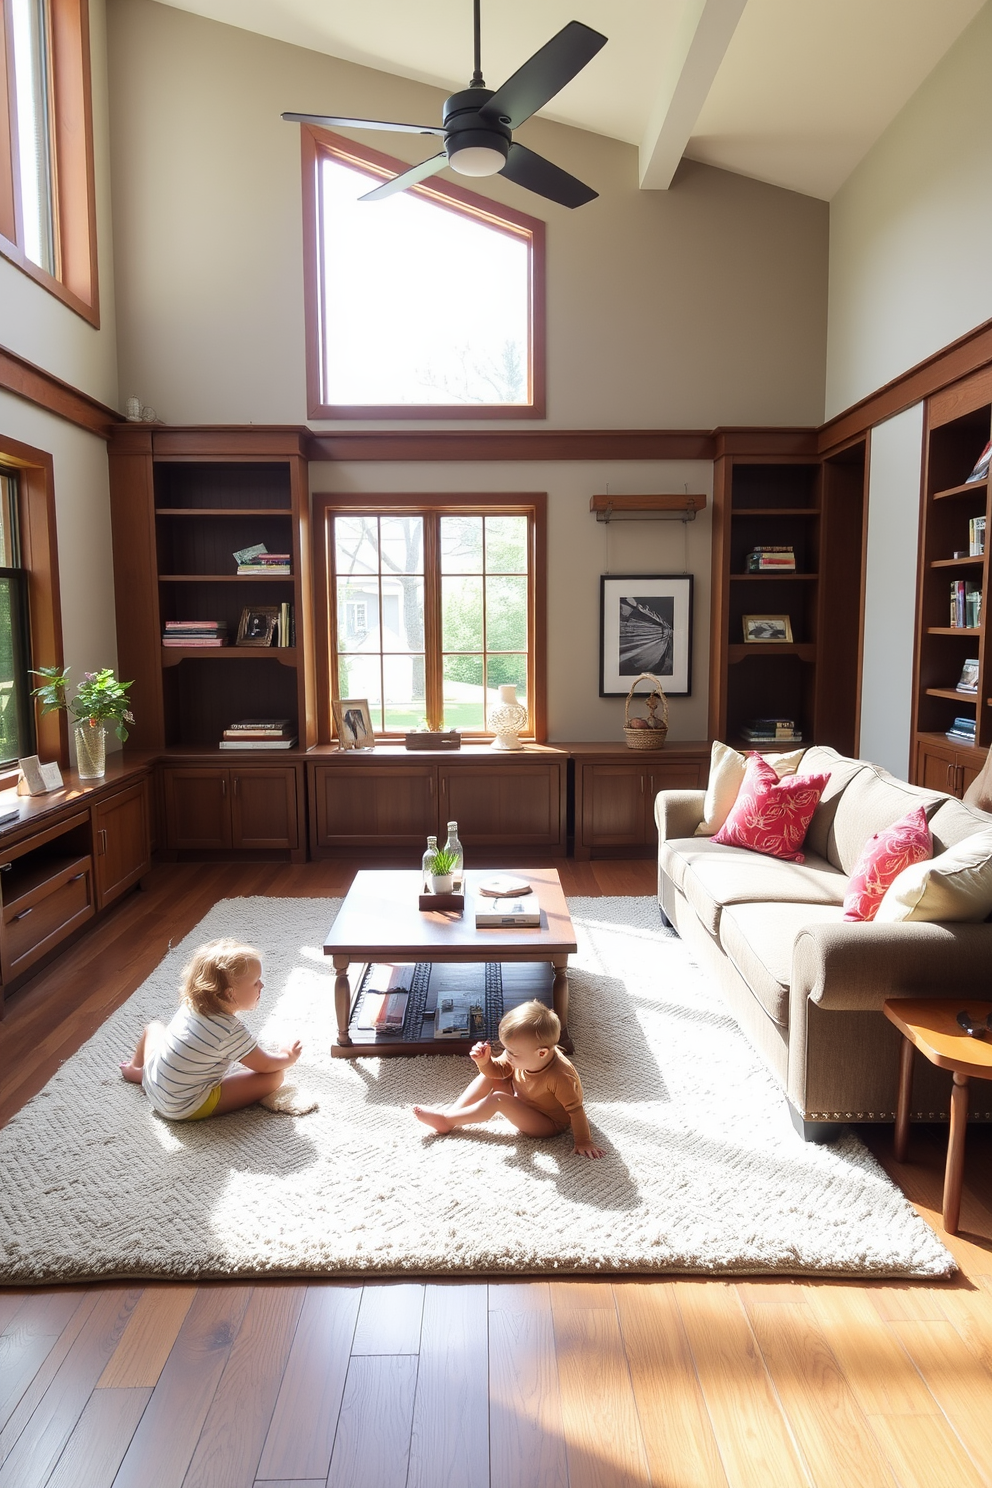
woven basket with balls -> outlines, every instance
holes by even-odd
[[[668,704],[660,681],[653,674],[642,673],[632,684],[626,700],[624,732],[628,747],[638,750],[658,749],[664,745],[668,729]],[[631,716],[631,706],[634,702],[646,704],[647,716]],[[635,695],[635,688],[642,682],[652,683],[652,691],[646,695]],[[659,718],[658,713],[659,706],[662,711]]]

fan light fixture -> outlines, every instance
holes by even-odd
[[[465,176],[482,177],[494,175],[502,171],[505,164],[505,157],[499,150],[486,146],[469,146],[460,149],[449,157],[448,162],[452,169]]]

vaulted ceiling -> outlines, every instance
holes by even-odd
[[[580,20],[607,35],[610,44],[542,111],[542,116],[634,144],[639,148],[641,185],[647,189],[666,189],[682,155],[828,201],[983,5],[983,0],[539,0],[482,0],[482,61],[487,83],[495,88],[570,19]],[[466,86],[472,69],[472,0],[164,0],[179,9],[400,76],[436,85],[450,92]],[[335,100],[299,100],[295,107],[334,112]]]

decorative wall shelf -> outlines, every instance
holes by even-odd
[[[616,520],[694,520],[697,512],[705,509],[707,501],[706,494],[665,493],[635,495],[593,495],[590,500],[590,511],[595,513],[597,521],[606,523]]]

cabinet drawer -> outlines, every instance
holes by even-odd
[[[9,905],[3,907],[3,941],[5,981],[19,975],[94,914],[91,859],[86,857],[68,865]]]

